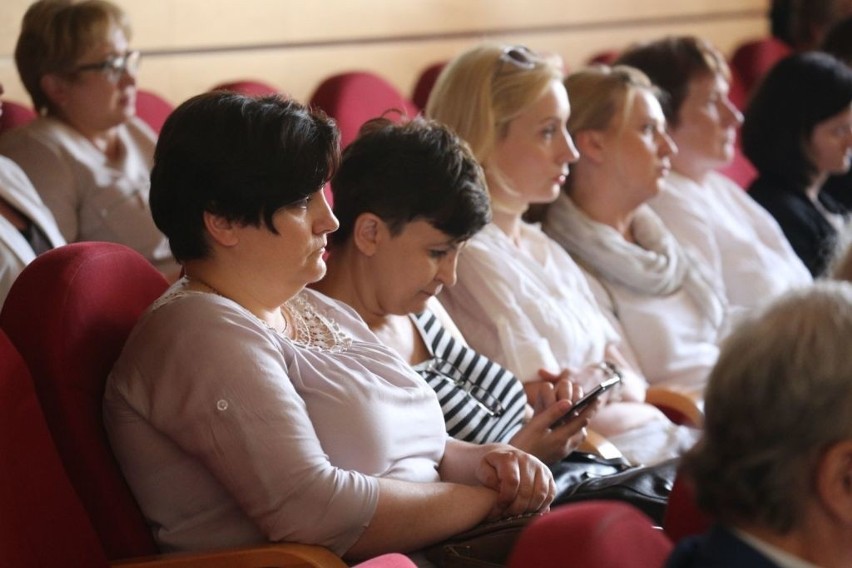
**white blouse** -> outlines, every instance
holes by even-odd
[[[724,291],[732,308],[752,308],[793,287],[809,285],[812,281],[810,273],[792,249],[776,221],[741,188],[721,174],[711,171],[703,185],[675,172],[671,172],[667,179],[665,190],[648,202],[682,245],[690,250],[702,261]]]
[[[524,223],[521,229],[521,247],[517,247],[505,233],[492,223],[475,235],[461,251],[458,264],[458,277],[456,285],[445,289],[439,298],[471,346],[479,352],[510,370],[524,382],[538,380],[538,370],[544,368],[554,373],[566,368],[577,369],[602,361],[607,344],[618,342],[619,336],[601,312],[579,267],[563,249],[543,233],[538,226]]]
[[[26,175],[17,164],[7,158],[0,156],[0,197],[21,213],[43,232],[53,248],[64,245],[65,241],[59,231],[53,216],[41,200]],[[35,254],[29,243],[15,226],[0,214],[0,305],[1,307],[14,281],[27,264],[35,258]]]

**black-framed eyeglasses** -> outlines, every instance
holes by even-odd
[[[505,410],[499,400],[485,389],[471,382],[458,367],[448,360],[441,358],[434,358],[418,370],[428,377],[436,377],[450,382],[463,391],[484,411],[492,417],[502,416]]]
[[[71,72],[92,71],[102,72],[111,83],[118,83],[125,72],[135,77],[141,58],[141,52],[137,50],[133,50],[121,55],[112,56],[100,62],[80,65],[74,68]]]

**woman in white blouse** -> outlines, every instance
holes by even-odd
[[[559,63],[521,46],[486,45],[472,48],[450,62],[438,78],[427,105],[427,115],[450,126],[466,140],[484,169],[492,205],[492,222],[470,240],[459,256],[457,285],[443,292],[439,298],[473,347],[512,371],[524,382],[531,404],[544,396],[552,396],[553,383],[561,377],[572,376],[585,367],[609,360],[624,369],[624,387],[603,406],[592,420],[592,427],[610,438],[631,461],[649,463],[675,455],[693,440],[689,433],[674,427],[656,408],[644,403],[647,383],[630,361],[629,347],[599,309],[583,274],[568,254],[537,227],[521,219],[530,205],[554,201],[578,153],[565,126],[571,111]]]
[[[564,81],[575,105],[567,126],[581,153],[562,194],[547,210],[543,230],[566,248],[590,276],[591,288],[613,324],[619,326],[628,338],[645,377],[652,383],[687,392],[700,401],[708,374],[718,355],[718,343],[726,316],[726,302],[694,259],[683,249],[646,202],[660,192],[677,148],[666,131],[666,122],[654,88],[643,72],[626,66],[594,66],[572,74]]]
[[[716,170],[729,164],[734,157],[738,129],[743,117],[728,98],[731,77],[729,68],[722,54],[708,42],[694,36],[666,37],[634,46],[621,55],[618,62],[641,69],[666,95],[662,104],[671,137],[678,147],[678,153],[671,157],[671,171],[661,192],[648,202],[681,244],[690,249],[723,289],[732,309],[750,309],[792,287],[807,285],[812,282],[811,274],[793,250],[775,219],[749,196],[745,190]]]

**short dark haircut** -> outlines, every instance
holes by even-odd
[[[678,37],[667,37],[657,40],[632,46],[619,56],[614,65],[627,65],[643,71],[656,86],[663,91],[663,97],[658,97],[670,127],[677,127],[679,123],[679,111],[688,94],[690,84],[694,79],[705,76],[721,75],[729,82],[731,78],[730,70],[723,55],[707,41],[694,36],[680,36]]]
[[[818,170],[806,154],[805,144],[818,124],[847,109],[852,101],[852,69],[831,55],[820,52],[803,52],[789,56],[778,63],[769,71],[753,95],[745,112],[741,138],[744,153],[754,165],[761,176],[785,187],[806,188]]]
[[[339,161],[339,134],[334,122],[319,111],[312,111],[297,102],[276,95],[257,98],[219,91],[195,96],[177,107],[164,124],[156,148],[151,176],[150,204],[155,224],[166,235],[175,258],[182,261],[206,257],[210,250],[203,223],[203,212],[209,212],[242,224],[265,228],[275,233],[271,218],[281,207],[294,203],[321,189],[335,171]]]
[[[399,234],[407,223],[420,219],[428,221],[432,226],[459,241],[467,240],[490,221],[490,205],[482,170],[465,142],[443,124],[418,117],[403,124],[396,124],[385,118],[372,120],[362,127],[359,137],[345,149],[339,170],[332,181],[334,212],[340,223],[339,231],[330,235],[333,245],[345,243],[351,236],[356,218],[366,212],[374,213],[387,223],[392,234]]]

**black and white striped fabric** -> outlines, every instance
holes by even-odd
[[[429,371],[430,361],[415,365],[415,369],[437,393],[444,415],[448,433],[456,439],[476,443],[502,442],[507,443],[521,427],[523,423],[526,395],[520,380],[504,368],[474,351],[453,337],[443,326],[433,313],[427,310],[421,314],[411,316],[433,357],[450,362],[461,374],[459,378],[483,388],[495,397],[503,406],[503,413],[499,416],[492,416],[478,404],[464,388]]]

